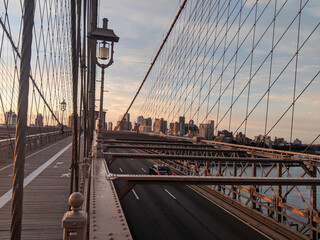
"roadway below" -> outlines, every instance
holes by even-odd
[[[157,185],[137,185],[120,201],[127,220],[133,239],[206,239],[210,240],[217,239],[225,240],[232,239],[244,239],[248,240],[253,239],[270,239],[247,224],[234,217],[220,208],[210,201],[187,186]],[[122,174],[148,174],[148,170],[152,163],[147,160],[141,159],[118,159],[111,165],[109,169],[111,173]],[[117,189],[125,184],[116,179],[114,183]],[[112,152],[135,152],[132,150],[112,149]]]

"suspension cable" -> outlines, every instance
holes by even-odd
[[[187,1],[188,0],[184,0],[173,22],[170,27],[170,28],[165,37],[155,57],[141,84],[129,106],[127,110],[123,116],[120,122],[116,127],[115,129],[117,130],[121,125],[129,111],[134,102],[138,95],[145,82],[155,63],[158,57],[162,50],[162,49],[166,42],[180,15]]]

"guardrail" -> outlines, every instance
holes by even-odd
[[[66,137],[71,136],[72,132],[71,130],[65,130],[63,135],[61,131],[48,132],[44,133],[28,135],[26,139],[26,151],[28,152],[45,145],[59,140]],[[15,142],[15,138],[8,138],[10,139],[6,139],[0,140],[0,161],[5,161],[9,158],[13,157],[14,148]]]
[[[267,180],[273,177],[290,179],[291,178],[308,178],[317,179],[318,185],[308,186],[305,184],[290,186],[289,181],[280,185],[275,186],[272,182],[267,186],[257,183],[253,185],[243,185],[243,183],[223,185],[210,185],[211,190],[223,197],[220,199],[229,199],[233,204],[237,203],[244,208],[251,210],[286,226],[298,232],[301,236],[306,236],[310,239],[317,239],[320,235],[320,220],[319,203],[317,199],[317,192],[319,191],[320,183],[319,175],[320,171],[320,162],[315,160],[280,159],[266,164],[266,158],[256,159],[258,158],[235,158],[231,161],[227,156],[225,161],[218,158],[212,161],[195,159],[200,157],[185,156],[184,160],[182,156],[174,156],[170,159],[164,156],[161,160],[187,175],[198,176],[213,176],[255,178],[264,178]],[[296,161],[301,161],[298,165]]]

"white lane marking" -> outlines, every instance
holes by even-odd
[[[42,149],[27,156],[26,155],[26,159],[30,158],[30,157],[35,155],[36,154],[48,149],[51,148],[51,147],[56,145],[64,140],[66,139],[64,139],[47,147]],[[0,171],[1,171],[13,165],[13,163],[10,164],[0,169]]]
[[[39,167],[35,170],[29,175],[24,179],[24,187],[25,187],[32,181],[43,171],[52,163],[66,151],[72,144],[73,143],[71,143],[61,150],[46,162]],[[0,198],[0,209],[8,202],[11,200],[12,194],[12,187],[9,191],[2,196]]]
[[[217,206],[237,219],[253,229],[254,230],[258,232],[262,235],[266,237],[268,239],[272,240],[272,238],[271,238],[261,231],[253,226],[249,223],[243,220],[237,216],[221,206],[216,203],[210,199],[206,197],[206,196],[194,189],[188,186],[189,188],[197,193],[203,197]]]
[[[176,200],[175,196],[174,196],[166,189],[164,189],[172,198]]]
[[[133,188],[132,191],[135,196],[138,201],[139,199],[139,198],[137,194]]]
[[[146,174],[146,170],[144,168],[140,168],[145,172]]]
[[[65,173],[67,174],[63,174],[59,177],[65,177],[69,178],[70,177],[70,173]]]
[[[120,172],[123,173],[123,172],[122,168],[119,168]]]
[[[0,169],[0,171],[1,171],[13,165],[13,163],[10,164]]]

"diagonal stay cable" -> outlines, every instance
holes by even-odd
[[[301,152],[304,153],[313,145],[313,143],[320,137],[320,133],[306,148]]]
[[[272,83],[265,93],[261,96],[259,100],[251,110],[249,114],[248,114],[246,118],[248,118],[251,114],[256,108],[260,103],[267,93],[274,85],[280,78],[280,77],[290,64],[295,58],[297,54],[298,54],[305,45],[316,30],[320,25],[320,21],[313,30],[308,36],[304,42],[303,42],[299,48],[291,58],[286,65],[282,70],[280,73]],[[290,106],[292,106],[300,96],[306,89],[304,89],[296,99],[292,102]],[[239,130],[245,121],[244,119],[235,131],[236,132]],[[314,79],[313,77],[312,81],[306,86],[308,87]],[[319,73],[319,71],[316,76],[317,77]],[[271,130],[275,127],[273,126]],[[271,132],[269,131],[267,134],[268,134]],[[270,54],[269,52],[268,56]],[[282,115],[281,119],[283,117]],[[221,122],[217,123],[220,124],[220,123]],[[259,69],[256,71],[257,72]],[[255,76],[256,72],[254,75]],[[278,120],[277,123],[279,122]],[[281,120],[280,118],[279,120]],[[273,49],[272,50],[273,52]]]
[[[32,81],[33,84],[37,90],[44,102],[47,107],[51,113],[52,115],[58,123],[59,125],[61,124],[58,118],[57,118],[52,110],[48,104],[46,100],[38,87],[34,79],[31,74],[29,76]],[[11,36],[7,30],[6,27],[3,22],[1,18],[0,19],[0,24],[2,27],[5,33],[6,34],[8,39],[16,53],[20,60],[21,58],[21,56],[18,50],[18,49],[13,41],[13,40]]]
[[[293,20],[291,22],[286,29],[282,34],[271,50],[266,56],[258,68],[253,75],[252,78],[253,79],[259,71],[260,69],[269,57],[270,56],[272,51],[276,48],[283,37],[287,32],[295,20],[298,16],[298,13]],[[238,95],[236,99],[233,102],[230,107],[232,107],[239,98],[243,92],[246,88],[248,84],[248,81],[247,83]],[[229,108],[222,118],[217,124],[215,128],[217,128],[222,121],[223,119],[230,110],[230,108]],[[285,67],[282,71],[281,73],[276,80],[277,82],[277,80],[283,72],[288,66],[289,64],[293,59],[290,60],[290,61]],[[244,63],[248,58],[251,55],[248,55],[246,59],[238,70],[237,73],[239,73],[239,72],[244,64]],[[309,38],[312,34],[317,28],[319,24],[316,27],[309,36]],[[256,45],[259,43],[262,38],[261,36]],[[272,22],[271,22],[268,27],[268,28],[271,26]],[[279,14],[279,13],[281,9],[280,8],[277,14]],[[245,122],[243,121],[241,125]],[[300,45],[300,49],[302,48]],[[211,109],[212,111],[212,108]]]
[[[130,109],[139,93],[153,67],[153,66],[157,59],[170,34],[182,11],[187,1],[188,0],[184,0],[171,26],[162,43],[151,65],[138,90],[135,95],[126,112],[120,122],[116,127],[117,130],[121,125]]]
[[[267,136],[274,128],[286,114],[294,105],[297,101],[303,94],[308,88],[311,84],[318,76],[320,73],[320,72],[319,70],[316,74],[305,87],[300,93],[289,106],[286,110],[276,122],[270,129],[267,133]]]

